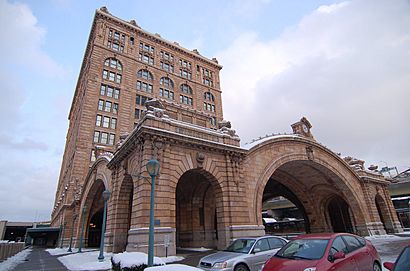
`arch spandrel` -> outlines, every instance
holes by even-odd
[[[312,140],[307,139],[294,136],[285,136],[282,138],[278,137],[270,140],[267,140],[251,149],[245,159],[245,172],[247,181],[250,182],[249,187],[253,188],[253,193],[249,193],[255,196],[248,199],[251,208],[256,215],[254,223],[260,224],[263,192],[267,183],[277,170],[287,164],[298,162],[308,163],[318,170],[324,172],[323,179],[330,173],[336,180],[341,181],[335,184],[342,192],[352,206],[358,223],[363,224],[367,221],[369,221],[367,213],[363,211],[365,204],[365,200],[361,192],[360,185],[360,177],[338,156],[326,148]]]

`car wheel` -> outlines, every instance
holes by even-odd
[[[376,261],[373,266],[373,271],[381,271],[381,267],[380,266]]]
[[[241,264],[237,265],[234,269],[234,271],[249,271],[249,270],[247,266],[243,264]]]

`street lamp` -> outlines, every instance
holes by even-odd
[[[102,197],[104,202],[104,207],[103,220],[101,236],[100,247],[100,251],[98,259],[100,262],[104,260],[104,252],[103,254],[104,246],[104,239],[106,224],[107,205],[107,202],[110,196],[110,192],[107,190],[106,190],[102,193]]]
[[[74,223],[77,216],[78,215],[73,215],[72,224],[70,236],[70,240],[68,252],[72,252],[72,243],[73,237]]]
[[[84,228],[85,218],[85,214],[87,207],[87,205],[84,205],[82,211],[82,224],[81,229],[80,242],[78,252],[80,253],[82,252],[83,238]]]
[[[158,174],[159,173],[160,165],[158,161],[154,159],[150,159],[152,160],[149,160],[146,166],[148,172],[151,177],[151,189],[150,210],[150,215],[149,234],[148,255],[148,267],[153,266],[154,248],[154,207],[155,185],[155,178]]]
[[[60,248],[64,247],[63,246],[64,238],[64,233],[66,226],[67,223],[65,221],[63,224],[62,232],[61,236],[62,235],[60,244]]]

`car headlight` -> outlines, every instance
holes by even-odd
[[[305,268],[304,271],[316,271],[316,267],[308,267],[310,268]]]
[[[226,263],[228,262],[218,262],[214,264],[213,267],[214,268],[218,268],[223,269],[221,268],[226,268],[228,264]]]

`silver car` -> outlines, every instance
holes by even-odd
[[[237,239],[230,244],[225,250],[203,257],[198,264],[198,268],[208,271],[259,271],[263,264],[281,248],[288,242],[286,239],[274,236],[263,236],[265,237],[253,238],[243,238]]]

